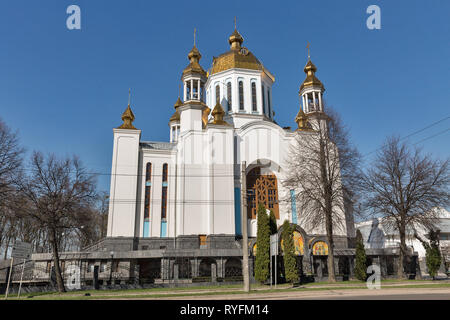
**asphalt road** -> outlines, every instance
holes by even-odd
[[[182,297],[178,298],[173,297],[169,299],[198,300],[237,300],[241,299],[250,300],[309,300],[313,299],[328,300],[450,300],[450,288],[382,288],[378,290],[361,289],[329,290],[294,291],[290,292],[255,293],[250,295],[244,294],[220,295]]]

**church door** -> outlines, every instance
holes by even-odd
[[[247,178],[248,207],[249,208],[248,215],[249,219],[256,219],[258,205],[261,203],[265,206],[265,208],[274,212],[276,219],[279,219],[279,211],[278,196],[277,179],[274,174],[267,174],[261,175],[260,168],[254,168],[248,173]]]

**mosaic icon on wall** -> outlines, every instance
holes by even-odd
[[[255,243],[253,247],[253,255],[256,256],[257,248],[257,244]]]
[[[293,233],[293,237],[295,250],[295,254],[298,255],[304,255],[304,242],[303,238],[299,232],[295,231]],[[281,247],[283,251],[284,249],[283,240],[281,240]]]
[[[323,241],[317,241],[313,246],[312,251],[313,255],[328,255],[328,244]]]

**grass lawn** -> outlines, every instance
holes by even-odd
[[[75,291],[60,294],[56,292],[36,293],[25,294],[19,299],[24,300],[83,300],[106,299],[128,299],[151,298],[188,297],[189,296],[205,296],[229,294],[242,294],[242,285],[219,285],[215,286],[209,286],[187,287],[165,288],[135,289],[124,290],[119,289],[115,290],[97,290]],[[302,291],[330,290],[361,289],[366,289],[365,283],[360,281],[355,280],[335,283],[323,282],[317,282],[293,287],[289,284],[282,284],[277,286],[277,290],[266,285],[252,285],[252,289],[249,294],[277,292],[287,292],[295,290]],[[450,288],[450,282],[418,280],[400,280],[391,279],[387,280],[383,280],[381,285],[385,284],[385,289],[390,288]],[[17,297],[11,296],[10,300],[16,300]],[[91,294],[87,297],[85,294]]]

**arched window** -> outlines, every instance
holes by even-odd
[[[244,94],[243,85],[243,81],[239,81],[239,110],[244,110]]]
[[[145,190],[144,211],[144,237],[147,237],[149,234],[149,229],[150,211],[150,207],[151,185],[151,181],[152,165],[149,161],[146,165],[145,182]]]
[[[256,83],[254,82],[252,82],[252,111],[257,111],[257,107],[256,94]]]
[[[265,95],[265,87],[263,83],[262,88],[262,97],[263,109],[263,113],[266,114],[266,110]]]
[[[228,111],[231,111],[232,107],[232,93],[231,82],[228,82],[227,85],[227,93],[228,107]]]
[[[220,86],[218,85],[216,85],[216,103],[220,103]]]
[[[166,162],[163,166],[162,183],[162,195],[161,214],[161,219],[162,221],[166,219],[167,215],[167,192],[168,182],[167,184],[168,178],[168,165]]]

